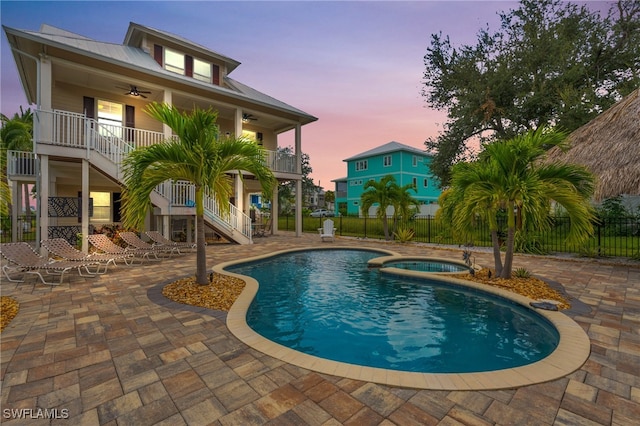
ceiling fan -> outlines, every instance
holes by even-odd
[[[242,115],[242,120],[244,123],[248,123],[250,121],[255,121],[259,119],[251,114],[246,114],[246,113]]]
[[[129,90],[123,94],[133,96],[139,96],[143,98],[147,98],[148,97],[143,94],[148,94],[152,93],[150,91],[146,91],[140,90],[134,85],[130,85],[130,88],[118,87],[119,89]]]

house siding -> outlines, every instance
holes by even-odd
[[[370,180],[380,181],[381,178],[387,175],[392,175],[395,179],[397,184],[401,186],[412,184],[415,177],[416,181],[416,191],[411,193],[413,197],[422,203],[420,214],[432,214],[437,208],[428,207],[437,204],[437,200],[441,193],[438,182],[432,174],[429,168],[431,157],[426,153],[421,153],[415,150],[408,151],[401,148],[396,150],[384,152],[369,156],[358,156],[347,160],[346,197],[336,197],[336,205],[346,204],[346,215],[362,215],[360,208],[360,201],[366,182]],[[367,168],[363,170],[356,170],[356,164],[363,161],[367,161]],[[391,164],[385,166],[385,157],[391,157]],[[428,184],[426,188],[424,185],[425,178]],[[387,212],[391,214],[393,210],[391,209]],[[414,165],[414,158],[418,159]],[[373,208],[370,214],[376,209]],[[344,209],[341,213],[345,213]]]

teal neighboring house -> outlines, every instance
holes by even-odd
[[[339,214],[357,216],[364,215],[360,208],[360,199],[363,192],[365,183],[370,180],[379,181],[383,176],[393,175],[400,186],[412,184],[416,191],[411,191],[411,195],[421,202],[419,215],[434,215],[438,208],[437,201],[441,193],[438,180],[432,175],[429,166],[432,156],[425,151],[394,141],[393,141],[343,160],[347,163],[347,177],[333,180],[335,182],[336,208]],[[368,215],[375,214],[371,210]],[[388,213],[392,215],[392,210]]]

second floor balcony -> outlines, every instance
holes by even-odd
[[[62,157],[67,156],[77,158],[88,158],[90,152],[95,151],[108,158],[118,166],[125,155],[136,148],[164,142],[168,138],[161,132],[101,123],[82,114],[59,110],[49,111],[36,110],[34,114],[34,138],[36,142],[36,152],[54,154]],[[278,151],[265,150],[265,161],[269,168],[275,173],[296,174],[298,156]]]

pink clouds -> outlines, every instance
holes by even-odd
[[[243,62],[230,76],[238,80],[319,118],[318,122],[302,127],[303,151],[310,156],[314,179],[327,189],[333,189],[330,180],[346,175],[345,158],[393,140],[419,148],[428,137],[437,135],[438,125],[445,120],[443,113],[428,109],[420,93],[424,56],[432,34],[440,31],[449,35],[455,44],[474,43],[476,32],[488,22],[497,25],[496,11],[516,6],[513,2],[267,2],[165,2],[156,3],[128,2],[124,9],[121,4],[105,2],[40,2],[36,8],[32,2],[2,2],[2,24],[10,27],[35,30],[46,23],[103,41],[121,43],[129,21],[171,32]],[[4,34],[2,43],[2,113],[12,115],[22,106],[27,107]],[[293,145],[292,134],[281,137],[281,144]]]

